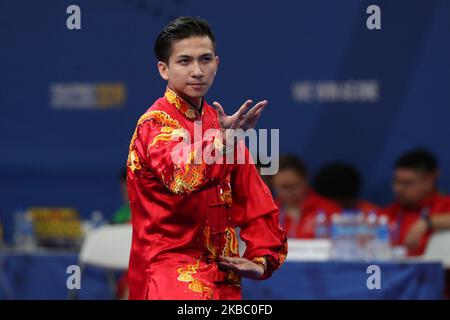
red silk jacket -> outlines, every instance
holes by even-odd
[[[206,161],[193,161],[198,156],[204,160],[201,150],[207,150],[211,156],[224,159],[227,155],[217,134],[207,134],[192,143],[183,140],[187,133],[194,138],[194,121],[201,121],[203,134],[206,130],[220,128],[216,110],[203,101],[202,114],[167,87],[164,97],[157,100],[139,120],[130,144],[127,165],[127,184],[132,214],[133,233],[128,275],[130,299],[241,299],[240,277],[231,271],[220,271],[217,264],[218,255],[239,257],[237,227],[241,238],[246,243],[245,258],[258,262],[265,260],[266,266],[262,279],[268,278],[284,261],[287,254],[287,238],[278,221],[279,212],[267,187],[260,177],[253,163],[248,161],[244,164],[210,163]],[[173,153],[181,146],[179,153],[184,156],[185,162],[173,162]],[[241,141],[239,145],[249,159],[249,152]]]

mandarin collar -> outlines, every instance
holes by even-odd
[[[190,120],[195,120],[199,118],[200,114],[198,110],[189,102],[184,99],[180,96],[173,90],[167,86],[164,96],[167,101],[172,105],[181,113]],[[202,98],[202,108],[201,115],[205,114],[204,113],[205,107],[205,100],[206,99]]]

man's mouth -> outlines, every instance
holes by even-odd
[[[203,83],[193,83],[188,85],[195,89],[200,90],[198,89],[202,89],[207,85]]]

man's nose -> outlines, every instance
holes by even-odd
[[[197,62],[196,61],[193,65],[193,68],[191,73],[192,77],[196,78],[200,78],[204,76],[203,71],[199,63]]]

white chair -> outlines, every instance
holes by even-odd
[[[429,261],[432,260],[436,261],[437,260],[441,261],[445,268],[450,269],[450,231],[441,231],[433,234],[430,238],[423,257],[424,259]]]
[[[107,272],[109,285],[112,293],[116,293],[116,280],[114,276],[114,271],[128,270],[129,257],[131,248],[132,230],[131,224],[121,224],[119,225],[106,225],[92,230],[87,233],[81,247],[79,258],[79,265],[82,272],[88,266],[93,266],[105,269]],[[76,299],[76,290],[71,290],[69,294],[70,299]]]

